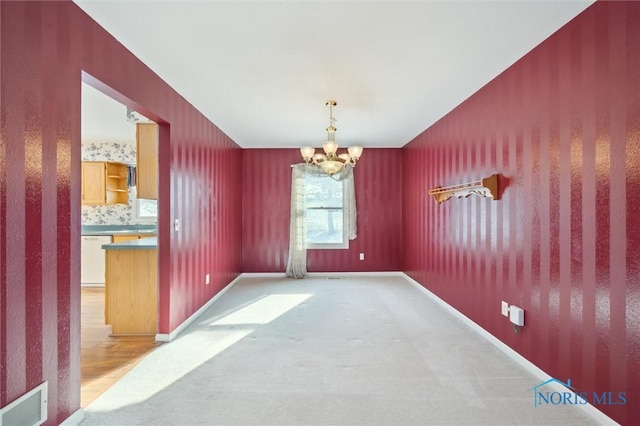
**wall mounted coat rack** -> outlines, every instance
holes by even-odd
[[[498,174],[494,174],[486,178],[477,181],[443,187],[438,187],[431,189],[428,193],[439,203],[446,201],[453,197],[462,198],[473,194],[482,197],[489,197],[495,200],[499,200],[498,183]]]

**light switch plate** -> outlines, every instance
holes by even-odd
[[[501,314],[506,317],[510,316],[509,315],[509,305],[507,302],[503,301],[501,303]]]
[[[175,231],[179,231],[180,230],[181,224],[179,219],[175,219],[174,222],[174,229]]]

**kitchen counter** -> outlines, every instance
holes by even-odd
[[[112,326],[112,335],[152,335],[157,333],[157,306],[158,302],[157,279],[157,237],[147,237],[101,245],[105,252],[106,263],[105,272],[105,322]]]
[[[157,249],[157,237],[153,237],[147,237],[143,238],[112,243],[102,245],[102,249],[109,250],[126,250]]]
[[[81,225],[81,236],[96,236],[107,235],[111,236],[116,235],[126,235],[131,234],[142,235],[146,234],[155,235],[157,232],[157,226],[154,224],[137,224],[133,225]]]

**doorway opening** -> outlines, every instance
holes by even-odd
[[[81,138],[82,142],[81,251],[81,406],[85,407],[106,390],[160,343],[155,341],[155,334],[113,335],[114,314],[109,315],[107,296],[109,283],[107,279],[106,252],[102,245],[157,236],[157,148],[157,124],[96,89],[86,82],[82,82]],[[155,146],[141,146],[139,133],[153,135],[155,125]],[[146,145],[153,144],[148,139],[144,139]],[[139,172],[144,173],[144,179],[140,180]]]

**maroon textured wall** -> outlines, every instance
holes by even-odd
[[[627,392],[628,404],[597,407],[622,424],[635,424],[640,418],[640,225],[640,103],[640,2],[604,2],[595,4],[404,148],[404,271],[555,378],[572,383],[578,391]],[[453,199],[439,206],[427,194],[428,188],[472,181],[497,172],[509,180],[500,202],[477,198]],[[525,309],[526,326],[517,335],[500,312],[501,299]]]
[[[80,407],[80,127],[81,71],[86,71],[85,79],[125,103],[161,122],[159,221],[159,240],[160,332],[167,334],[239,274],[241,265],[241,150],[197,111],[71,2],[0,2],[1,40],[0,239],[0,407],[5,405],[45,380],[49,381],[49,424],[58,424]],[[173,233],[171,225],[175,217],[182,220],[182,231]],[[204,286],[205,273],[212,273],[211,285]]]
[[[308,250],[307,267],[309,272],[394,271],[400,270],[402,255],[402,219],[401,206],[402,188],[401,149],[365,149],[362,158],[355,169],[356,202],[358,211],[358,237],[351,242],[348,250]],[[252,149],[243,151],[243,272],[285,272],[289,246],[289,231],[291,164],[300,162],[301,158],[298,149]],[[365,252],[365,261],[360,261],[358,255]]]

